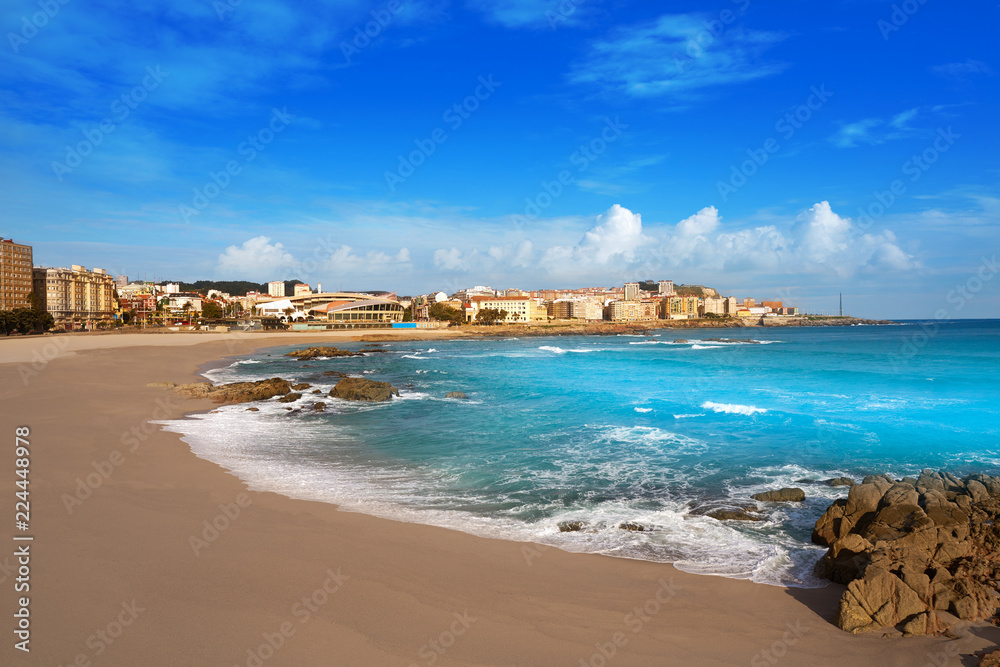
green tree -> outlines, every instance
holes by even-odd
[[[501,310],[488,308],[484,308],[477,313],[476,320],[479,323],[485,325],[493,325],[505,320],[508,314],[506,310]]]
[[[464,314],[462,310],[453,307],[445,303],[436,303],[430,307],[428,312],[430,317],[435,320],[442,321],[447,321],[457,325],[464,323]]]
[[[203,306],[202,316],[207,319],[219,319],[223,317],[223,310],[219,305],[213,302],[205,302]]]

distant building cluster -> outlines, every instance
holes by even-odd
[[[443,303],[464,313],[465,322],[476,322],[482,310],[504,311],[502,323],[511,324],[559,320],[638,322],[707,318],[749,318],[799,316],[799,309],[776,301],[764,301],[758,306],[754,298],[721,297],[711,288],[698,288],[704,295],[678,294],[673,281],[660,279],[653,290],[645,290],[639,282],[627,283],[620,287],[593,287],[568,290],[528,290],[514,289],[496,290],[485,285],[461,290],[449,296],[439,293],[416,297],[415,319],[430,318],[429,307],[435,303]]]
[[[799,316],[799,309],[779,302],[721,296],[712,288],[676,286],[671,280],[626,283],[620,287],[590,287],[567,290],[496,289],[481,284],[449,294],[442,292],[399,298],[396,293],[323,292],[321,285],[268,281],[265,293],[252,291],[236,296],[212,288],[203,293],[183,291],[178,283],[130,282],[126,275],[112,276],[103,269],[73,265],[69,268],[34,266],[31,246],[0,238],[0,311],[31,307],[50,312],[58,329],[70,330],[110,328],[120,322],[147,325],[190,325],[197,319],[228,322],[228,326],[246,328],[270,327],[315,330],[401,326],[430,326],[435,321],[478,323],[527,324],[551,321],[609,321],[626,323],[705,318],[767,318]]]

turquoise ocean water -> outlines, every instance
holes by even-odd
[[[660,331],[651,336],[565,337],[386,343],[382,354],[301,362],[281,356],[293,345],[240,359],[205,376],[218,383],[282,376],[327,391],[338,381],[322,373],[331,370],[394,383],[403,396],[383,404],[357,404],[306,393],[296,404],[262,403],[260,412],[247,412],[244,404],[164,424],[182,434],[197,455],[229,468],[253,488],[339,504],[349,510],[456,529],[479,535],[549,544],[563,549],[674,563],[683,570],[793,586],[822,586],[810,572],[823,551],[808,542],[812,525],[831,501],[847,492],[816,482],[832,477],[888,473],[898,478],[928,468],[1000,474],[1000,320],[820,328]],[[697,514],[709,508],[745,505],[751,493],[784,486],[802,486],[809,497],[800,505],[757,504],[768,520],[762,522],[721,522]],[[556,524],[572,519],[588,523],[585,531],[561,533]],[[651,530],[636,533],[617,528],[624,521],[638,522]],[[711,341],[707,338],[752,338],[761,344]],[[305,409],[317,399],[328,403],[324,414]],[[444,399],[448,391],[465,391],[470,400]]]

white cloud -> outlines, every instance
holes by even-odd
[[[617,204],[598,217],[576,246],[555,246],[548,249],[541,261],[541,266],[552,273],[568,269],[577,272],[590,267],[601,267],[624,266],[634,261],[636,251],[649,241],[643,236],[641,216]]]
[[[548,275],[549,280],[618,284],[629,279],[669,275],[679,270],[734,276],[741,280],[751,280],[753,275],[814,275],[821,279],[864,274],[907,271],[919,268],[919,263],[901,247],[891,231],[870,231],[837,214],[827,201],[813,205],[795,218],[755,227],[725,226],[716,207],[706,207],[675,224],[644,229],[640,215],[618,205],[598,216],[576,245],[553,244],[544,252],[533,268]],[[482,258],[490,261],[470,264],[483,274],[511,266],[511,250],[494,246]],[[468,270],[470,254],[453,249],[436,253],[435,264]]]
[[[434,252],[433,257],[433,263],[436,268],[443,271],[464,272],[470,271],[472,264],[472,259],[479,254],[474,250],[468,254],[464,254],[458,249],[453,247],[449,249],[439,249]]]
[[[919,113],[919,108],[912,108],[896,114],[887,121],[880,118],[869,118],[841,125],[837,132],[828,138],[831,143],[841,148],[852,148],[863,144],[876,145],[910,136],[914,131],[909,124]]]
[[[407,248],[401,248],[394,256],[380,251],[370,251],[363,255],[354,254],[350,246],[342,245],[332,252],[324,268],[326,273],[330,273],[337,276],[376,276],[383,275],[387,269],[402,270],[411,268],[410,261],[410,254]]]
[[[259,280],[261,276],[270,276],[268,280],[279,279],[287,276],[298,265],[294,257],[285,251],[281,243],[272,244],[270,238],[262,235],[245,241],[241,246],[231,245],[218,257],[217,270],[218,274],[230,279],[245,278]]]
[[[963,78],[973,75],[980,74],[989,76],[994,74],[994,70],[987,64],[981,61],[968,59],[963,62],[957,63],[949,63],[931,67],[931,73],[958,78]]]
[[[575,3],[570,0],[469,0],[470,7],[485,14],[490,22],[509,28],[551,29],[565,25],[577,25],[585,9],[578,6],[579,0]]]
[[[691,98],[709,88],[746,82],[779,73],[785,66],[763,60],[763,53],[785,37],[778,33],[751,30],[735,25],[713,33],[706,28],[709,15],[693,14],[669,14],[647,23],[620,28],[614,31],[611,38],[597,42],[591,47],[589,58],[575,68],[571,75],[572,82],[598,84],[602,89],[636,97],[671,96],[675,98]]]

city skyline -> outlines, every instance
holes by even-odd
[[[376,288],[414,294],[481,284],[564,289],[666,277],[726,293],[789,301],[811,311],[836,311],[841,291],[852,315],[883,318],[988,317],[998,313],[995,256],[1000,218],[997,193],[997,69],[990,31],[998,9],[980,8],[976,19],[941,6],[846,2],[791,10],[746,2],[680,3],[669,13],[637,3],[477,1],[464,2],[336,3],[297,15],[275,2],[155,3],[139,7],[61,5],[38,27],[38,3],[17,2],[0,10],[4,92],[0,159],[8,216],[0,234],[34,247],[37,266],[101,266],[111,273],[168,280],[297,279],[338,289]]]

